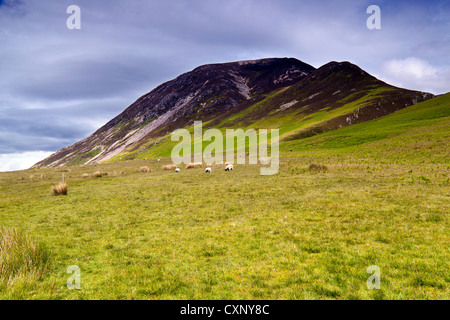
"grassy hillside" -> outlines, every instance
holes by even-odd
[[[436,122],[445,121],[445,117],[449,115],[450,98],[448,94],[415,105],[398,111],[393,114],[365,123],[354,124],[338,130],[331,130],[318,136],[316,132],[322,132],[327,129],[327,124],[338,118],[352,113],[364,101],[370,100],[393,90],[388,87],[379,87],[369,90],[366,95],[356,100],[330,110],[323,108],[302,117],[298,117],[299,110],[286,111],[276,115],[271,115],[260,121],[247,125],[242,122],[253,111],[260,110],[259,113],[264,113],[264,109],[282,104],[279,96],[284,94],[288,88],[281,89],[255,105],[239,113],[236,113],[217,124],[225,136],[226,128],[242,128],[246,130],[250,128],[280,128],[280,140],[295,140],[294,142],[282,143],[282,149],[286,151],[292,148],[298,150],[349,147],[371,142],[394,136],[404,132],[409,128],[419,128],[423,126],[431,125]],[[130,159],[149,159],[161,157],[170,157],[172,148],[179,142],[172,142],[170,134],[160,138],[151,139],[147,143],[134,149],[124,151],[106,162],[120,161]],[[212,127],[210,122],[204,122],[203,131]],[[315,136],[308,139],[299,139],[309,135]],[[185,128],[193,132],[192,126]],[[203,142],[203,148],[210,143]]]
[[[51,196],[50,187],[60,181],[62,173],[52,168],[5,173],[0,173],[0,225],[7,229],[18,228],[49,252],[45,273],[37,278],[24,274],[0,277],[0,299],[20,298],[85,299],[103,298],[138,299],[450,299],[449,190],[450,93],[407,108],[380,119],[346,127],[307,138],[282,141],[280,172],[273,176],[260,176],[258,166],[236,165],[233,173],[224,172],[222,167],[213,167],[213,174],[205,174],[202,169],[181,170],[179,174],[160,168],[171,159],[125,161],[92,166],[74,166],[64,173],[68,188],[68,196]],[[81,268],[81,290],[68,290],[66,268],[75,264]],[[381,268],[381,290],[368,290],[366,268],[375,264]],[[327,170],[309,170],[311,164],[323,164]],[[98,170],[108,172],[107,176],[93,178],[92,173]],[[139,169],[144,164],[154,171],[142,174]]]

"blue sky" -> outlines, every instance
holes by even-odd
[[[350,61],[382,80],[398,86],[440,94],[450,91],[450,1],[370,1],[360,0],[298,1],[237,0],[143,1],[72,0],[68,1],[0,0],[0,171],[26,168],[46,155],[87,136],[157,85],[203,64],[270,57],[294,57],[317,67],[331,61]],[[81,9],[81,30],[69,30],[66,26],[67,6],[77,4]],[[366,27],[367,7],[374,4],[381,8],[381,30],[370,30]]]

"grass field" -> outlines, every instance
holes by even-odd
[[[26,271],[0,277],[0,299],[346,299],[450,299],[449,187],[450,95],[447,94],[376,120],[343,128],[305,139],[281,142],[280,172],[273,176],[261,176],[256,165],[235,165],[234,172],[224,172],[223,167],[213,167],[213,174],[205,174],[202,169],[183,170],[179,173],[161,170],[162,165],[171,162],[168,158],[158,162],[154,159],[110,163],[92,167],[73,166],[64,174],[68,189],[68,196],[51,196],[51,186],[60,182],[62,174],[53,168],[0,173],[0,226],[10,231],[14,228],[23,232],[49,257],[43,273],[33,277]],[[369,265],[378,265],[381,271],[381,290],[369,290],[366,285]],[[77,265],[81,271],[81,290],[69,290],[65,283],[70,275],[66,271],[70,265]],[[326,165],[327,171],[310,171],[309,167],[312,163]],[[91,175],[97,170],[109,173],[97,179]],[[146,173],[140,171],[140,166],[148,166],[154,171]]]

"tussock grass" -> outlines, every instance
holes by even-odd
[[[185,168],[187,169],[200,168],[202,167],[202,163],[190,163],[188,164],[187,164]]]
[[[41,244],[37,243],[28,236],[25,232],[12,228],[0,227],[0,284],[10,286],[20,279],[24,279],[30,282],[34,282],[42,279],[49,271],[51,260],[51,256],[49,250]]]
[[[177,165],[175,164],[167,164],[169,165],[164,165],[163,168],[163,170],[173,170],[177,168]]]
[[[152,172],[152,168],[151,170],[148,166],[141,166],[140,168],[140,172],[146,173],[151,172]]]
[[[96,171],[92,174],[93,176],[94,177],[99,178],[105,176],[109,175],[108,174],[107,172],[97,171]]]
[[[67,195],[68,191],[68,187],[67,187],[66,183],[62,182],[55,186],[52,186],[51,191],[52,189],[52,195],[56,196],[61,195]]]
[[[88,178],[89,176],[89,174],[85,173],[84,173],[80,176],[83,178]]]

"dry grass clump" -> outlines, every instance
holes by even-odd
[[[96,171],[92,174],[94,178],[95,177],[98,178],[103,176],[107,176],[109,174],[106,172]]]
[[[328,169],[326,165],[318,164],[311,164],[309,167],[309,171],[312,172],[323,172],[328,171]]]
[[[85,173],[84,173],[80,176],[83,178],[88,178],[89,176],[89,174]]]
[[[202,166],[202,163],[190,163],[186,165],[186,169],[199,168],[203,167]]]
[[[55,172],[71,172],[71,169],[65,168],[57,168],[56,167]]]
[[[140,169],[141,172],[145,173],[152,172],[152,168],[151,170],[148,166],[141,166]]]
[[[56,196],[61,195],[67,195],[68,189],[66,183],[62,182],[55,186],[52,186],[51,191],[52,189],[52,195]]]
[[[165,165],[163,166],[163,170],[173,170],[177,168],[177,165],[175,164],[168,164],[170,165]]]
[[[33,281],[41,280],[49,271],[51,259],[50,252],[40,244],[34,242],[25,232],[10,228],[0,227],[0,282],[6,285],[11,284],[20,278]]]

